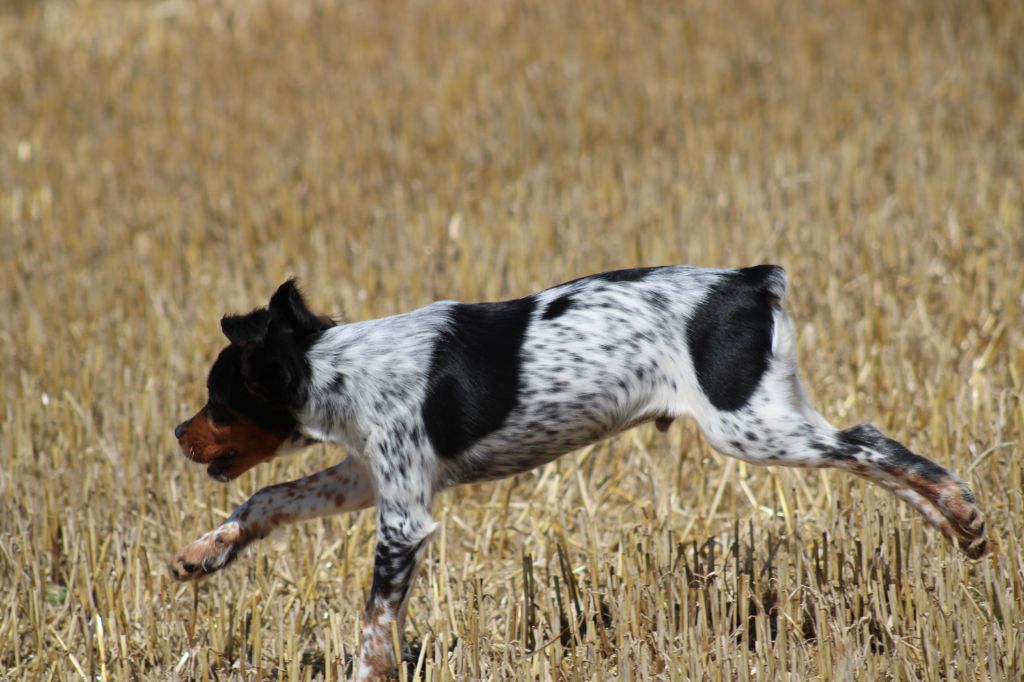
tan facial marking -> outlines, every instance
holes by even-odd
[[[224,462],[221,470],[225,479],[232,479],[256,465],[273,458],[285,438],[262,428],[253,421],[233,411],[233,421],[226,425],[218,425],[206,416],[205,411],[200,411],[189,422],[180,440],[182,451],[192,461],[208,464],[231,453],[235,453],[231,460]]]

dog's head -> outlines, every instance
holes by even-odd
[[[207,381],[208,402],[192,417],[179,424],[174,431],[185,456],[194,461],[206,464],[209,476],[221,481],[231,480],[259,463],[269,460],[283,448],[303,440],[297,433],[298,421],[296,415],[305,402],[310,376],[306,352],[323,331],[335,325],[333,320],[310,311],[292,279],[279,286],[266,308],[259,308],[247,314],[226,316],[221,321],[221,328],[231,344],[222,350],[210,370]]]

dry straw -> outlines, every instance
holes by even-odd
[[[978,494],[1000,549],[977,565],[958,556],[905,507],[849,475],[748,467],[713,454],[690,423],[662,435],[647,426],[517,479],[451,491],[436,506],[442,526],[412,600],[410,629],[420,654],[402,673],[427,679],[623,680],[1008,680],[1024,670],[1024,470],[1024,321],[1024,50],[1024,12],[1018,2],[471,3],[431,2],[9,0],[0,11],[0,677],[14,680],[336,680],[354,650],[362,601],[369,586],[373,521],[370,512],[304,524],[260,545],[227,571],[195,588],[170,581],[164,561],[259,487],[330,465],[344,454],[326,448],[264,466],[224,487],[178,455],[170,429],[202,401],[204,373],[219,345],[218,316],[259,304],[288,274],[300,276],[312,302],[355,319],[394,313],[443,297],[477,300],[509,297],[604,268],[671,262],[734,265],[771,261],[787,266],[805,376],[826,416],[840,425],[871,421],[964,475]]]

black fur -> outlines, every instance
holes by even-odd
[[[572,306],[573,300],[569,294],[564,294],[551,302],[547,307],[541,319],[547,320],[554,319],[560,316]]]
[[[571,284],[583,281],[592,281],[596,280],[613,283],[618,282],[638,282],[643,280],[648,276],[662,267],[655,266],[651,267],[644,267],[616,270],[587,276],[575,279],[563,284]]]
[[[247,388],[242,376],[242,359],[243,351],[241,347],[233,345],[224,349],[219,355],[210,371],[208,387],[209,397],[206,408],[208,416],[217,424],[226,424],[232,421],[231,411],[236,412],[281,435],[287,435],[296,428],[297,422],[291,411],[254,393]]]
[[[659,269],[658,267],[641,267],[611,271],[591,276],[595,279],[610,282],[636,282],[641,281],[655,271]]]
[[[272,327],[275,321],[283,328],[287,328],[297,336],[309,336],[335,325],[333,321],[326,318],[319,317],[309,309],[294,279],[289,279],[279,287],[270,300],[269,309]]]
[[[459,304],[453,309],[448,330],[440,334],[434,350],[428,375],[428,386],[422,412],[428,438],[439,456],[450,458],[464,451],[477,441],[499,428],[517,404],[520,385],[521,348],[535,303],[533,296],[501,303]]]
[[[914,472],[930,482],[937,483],[948,479],[952,476],[949,471],[934,462],[911,451],[900,443],[886,436],[871,424],[862,424],[837,433],[837,437],[841,442],[854,446],[860,446],[884,454],[886,458],[886,465]]]
[[[715,408],[726,411],[737,411],[747,404],[767,368],[771,352],[773,325],[772,307],[779,299],[770,289],[770,279],[775,270],[772,266],[759,266],[731,272],[714,287],[694,312],[687,325],[687,340],[692,361],[701,387]]]
[[[243,346],[263,339],[266,335],[270,320],[270,312],[265,308],[260,308],[244,315],[232,315],[224,316],[221,321],[221,327],[224,334],[232,344]]]
[[[239,376],[229,391],[217,390],[237,398],[247,395],[264,406],[274,406],[282,412],[299,408],[302,404],[312,374],[305,354],[324,330],[334,325],[333,321],[316,315],[307,306],[294,280],[288,280],[279,287],[272,297],[268,307],[254,310],[247,314],[226,316],[221,321],[222,331],[233,344],[220,354],[225,362]],[[212,369],[210,382],[211,402],[215,383]],[[226,378],[223,371],[218,371],[219,382]]]

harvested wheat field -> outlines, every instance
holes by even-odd
[[[971,562],[897,499],[849,473],[750,466],[712,451],[693,422],[677,421],[665,435],[649,424],[510,480],[449,490],[434,505],[440,527],[412,596],[407,633],[420,655],[397,672],[405,680],[1020,680],[1024,656],[1024,279],[1024,7],[1020,3],[920,2],[434,2],[10,0],[0,5],[0,679],[20,680],[338,680],[358,647],[360,614],[372,580],[373,511],[302,523],[251,547],[233,566],[197,585],[176,583],[166,572],[170,557],[262,486],[312,473],[343,459],[344,451],[320,446],[261,466],[224,486],[181,455],[171,429],[205,402],[205,374],[222,344],[220,315],[264,305],[280,281],[297,275],[312,305],[351,321],[394,314],[443,298],[473,301],[511,298],[595,271],[667,263],[732,266],[771,262],[787,268],[803,376],[820,411],[839,427],[871,422],[965,478],[987,516],[992,554]]]

